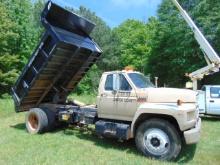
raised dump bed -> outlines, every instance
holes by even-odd
[[[12,94],[15,104],[17,112],[26,111],[31,108],[39,106],[42,103],[49,103],[64,104],[67,96],[76,86],[95,62],[97,61],[100,56],[102,51],[89,35],[95,26],[93,23],[75,14],[70,12],[55,4],[49,1],[46,5],[41,16],[41,21],[46,30],[37,48],[34,52],[27,65],[26,65],[16,83],[12,89]]]

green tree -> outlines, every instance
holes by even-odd
[[[13,85],[21,70],[27,62],[40,38],[42,31],[42,27],[39,25],[40,15],[41,10],[44,4],[44,0],[38,0],[35,4],[30,0],[8,0],[6,1],[0,0],[0,60],[0,95],[6,92],[9,92],[11,86]]]
[[[8,12],[8,16],[16,25],[16,27],[15,32],[19,35],[16,44],[10,49],[13,49],[14,53],[19,54],[20,60],[20,71],[22,67],[23,68],[30,56],[38,41],[37,28],[33,25],[35,25],[34,21],[35,22],[33,14],[33,6],[32,1],[28,0],[9,0],[5,1],[1,0],[1,4],[2,2],[6,8]]]
[[[158,11],[158,18],[159,24],[157,25],[155,33],[151,37],[151,52],[148,61],[146,71],[150,73],[154,76],[158,76],[160,79],[160,85],[166,84],[170,86],[183,87],[186,81],[190,80],[185,77],[185,73],[189,73],[198,69],[206,65],[203,55],[195,39],[191,30],[188,26],[185,21],[172,3],[172,2],[168,0],[164,0],[160,7]],[[219,46],[217,43],[219,40],[219,11],[220,7],[217,1],[213,2],[210,0],[204,0],[200,1],[196,0],[191,1],[185,0],[181,0],[181,5],[185,8],[195,21],[198,26],[199,26],[210,42],[216,49],[219,53]]]
[[[35,38],[36,42],[38,42],[40,38],[41,34],[42,35],[44,31],[43,25],[42,27],[40,16],[41,18],[41,12],[43,11],[46,1],[44,0],[37,0],[33,5],[33,24],[35,31]]]
[[[19,59],[18,55],[14,53],[14,51],[13,47],[15,46],[19,36],[18,34],[14,32],[16,28],[16,24],[8,17],[8,12],[4,5],[0,2],[0,94],[2,94],[9,91],[11,85],[14,83],[19,71],[17,70]]]
[[[150,47],[148,46],[149,32],[148,26],[144,23],[136,20],[127,20],[118,27],[114,29],[114,31],[120,39],[119,45],[118,46],[119,52],[118,54],[120,58],[120,67],[121,69],[125,67],[130,65],[135,67],[136,70],[142,71],[144,70],[144,66],[148,58]]]

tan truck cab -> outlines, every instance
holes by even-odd
[[[169,155],[178,155],[181,148],[181,138],[187,144],[193,144],[198,142],[200,137],[201,122],[197,105],[197,93],[194,91],[185,89],[163,88],[155,88],[153,84],[151,83],[149,78],[138,72],[126,70],[122,71],[104,72],[101,78],[97,99],[98,113],[99,118],[121,121],[131,122],[130,138],[135,138],[137,146],[145,155],[150,155],[155,157],[159,157],[168,151],[172,146],[169,144],[176,140],[176,147],[171,150],[175,153]],[[165,145],[170,145],[169,147]]]

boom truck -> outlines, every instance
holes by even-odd
[[[177,1],[178,0],[172,0],[175,5],[176,6],[187,23],[192,30],[194,34],[196,40],[200,46],[201,49],[204,55],[204,57],[208,65],[191,73],[188,75],[191,79],[193,83],[193,90],[197,90],[197,81],[203,79],[204,77],[205,76],[210,75],[214,73],[219,72],[220,64],[220,58],[216,52],[196,25],[188,14],[181,6]],[[206,85],[202,87],[202,90],[198,91],[199,93],[199,97],[198,102],[200,114],[211,115],[220,115],[220,99],[219,101],[220,95],[220,89],[219,85]]]
[[[12,94],[15,105],[16,112],[22,112],[27,111],[25,119],[26,127],[27,131],[32,134],[42,133],[50,130],[63,123],[71,125],[76,125],[85,126],[94,124],[96,134],[100,137],[107,137],[116,138],[122,141],[125,140],[134,139],[138,150],[146,156],[163,160],[171,160],[176,159],[185,144],[194,144],[198,142],[200,137],[201,122],[198,111],[197,102],[197,92],[185,89],[161,88],[155,88],[150,81],[142,73],[128,69],[103,73],[100,81],[96,105],[81,106],[73,102],[68,102],[67,97],[80,81],[93,64],[98,60],[102,53],[100,48],[89,35],[95,26],[93,23],[79,16],[64,9],[53,2],[49,1],[46,5],[41,16],[41,21],[46,30],[40,42],[29,61],[23,70],[12,90]]]
[[[209,75],[214,73],[219,72],[220,64],[220,58],[216,52],[212,47],[205,37],[196,25],[188,14],[181,6],[178,2],[177,0],[172,0],[175,5],[180,12],[180,13],[183,17],[189,26],[192,30],[194,34],[194,36],[196,40],[200,46],[200,48],[202,51],[204,55],[204,57],[208,65],[207,66],[197,70],[193,72],[188,75],[192,81],[193,83],[193,89],[196,90],[197,90],[197,86],[198,80],[200,80],[204,78],[204,76]]]

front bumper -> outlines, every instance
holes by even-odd
[[[184,132],[184,136],[186,144],[194,144],[198,142],[200,138],[201,128],[201,118],[198,119],[200,120],[198,120],[196,125],[195,128],[185,131]]]

